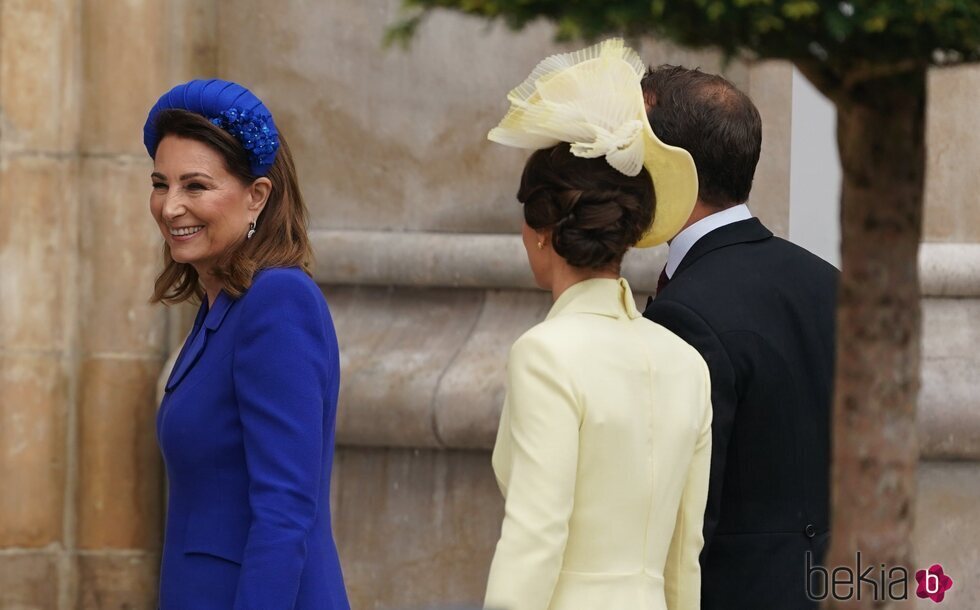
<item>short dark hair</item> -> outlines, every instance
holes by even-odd
[[[605,158],[586,159],[573,155],[567,142],[534,152],[526,163],[517,197],[524,206],[524,216],[528,226],[536,230],[551,228],[552,248],[573,267],[618,270],[625,252],[638,241],[651,224],[655,206],[654,185],[645,167],[635,176],[627,176],[609,165]]]
[[[258,227],[253,239],[243,240],[217,263],[212,273],[223,281],[223,290],[234,298],[239,298],[250,287],[255,274],[263,268],[298,266],[312,276],[313,253],[307,232],[308,212],[301,193],[292,156],[284,135],[280,132],[278,136],[280,144],[275,160],[266,175],[273,185],[263,210],[256,220]],[[237,139],[202,116],[182,109],[169,109],[159,113],[154,124],[160,140],[170,135],[199,141],[219,153],[230,173],[244,185],[250,184],[257,178],[252,173],[247,151]],[[156,280],[151,302],[178,303],[193,297],[203,298],[204,293],[193,265],[173,261],[168,244],[163,243],[164,267]]]
[[[721,76],[679,66],[663,65],[648,71],[641,81],[648,117],[654,132],[665,143],[683,148],[690,153],[696,165],[699,182],[699,199],[708,205],[723,208],[746,202],[749,196],[756,167],[760,156],[762,136],[760,114],[750,98]]]

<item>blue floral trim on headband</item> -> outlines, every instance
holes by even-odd
[[[279,142],[276,132],[270,128],[271,116],[259,113],[255,113],[237,107],[233,107],[221,112],[218,116],[209,118],[211,123],[233,135],[242,145],[246,149],[253,167],[262,166],[270,166],[273,162],[279,146]]]
[[[171,109],[180,109],[206,117],[211,123],[231,134],[244,147],[249,158],[251,172],[255,176],[265,176],[273,164],[280,145],[277,128],[269,110],[252,92],[238,83],[216,79],[197,80],[177,85],[162,95],[149,112],[143,130],[143,141],[149,156],[154,159],[161,135],[156,130],[156,121],[161,112]]]

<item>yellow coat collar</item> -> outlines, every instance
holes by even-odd
[[[575,313],[588,313],[620,319],[635,319],[641,317],[641,313],[637,310],[631,289],[626,279],[597,278],[584,280],[567,288],[554,303],[546,318],[548,320],[557,316]]]

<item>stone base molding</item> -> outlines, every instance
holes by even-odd
[[[551,303],[548,294],[534,288],[521,241],[518,235],[355,231],[314,231],[313,238],[319,264],[316,273],[335,315],[343,357],[342,409],[338,426],[338,441],[350,446],[490,449],[504,392],[504,367],[509,347],[517,337],[544,317]],[[980,332],[980,244],[923,243],[920,252],[920,273],[923,295],[923,379],[919,410],[921,447],[924,459],[980,459]],[[622,273],[631,281],[640,307],[652,293],[665,256],[664,247],[630,252]]]
[[[347,284],[385,286],[480,288],[535,288],[519,233],[516,226],[514,234],[364,231],[360,230],[314,230],[311,236],[317,260],[316,279],[320,284]],[[919,269],[922,295],[934,297],[980,297],[980,243],[923,243],[920,248]],[[624,261],[623,274],[637,292],[654,292],[659,274],[666,261],[666,246],[631,250]]]

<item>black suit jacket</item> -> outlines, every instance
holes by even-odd
[[[662,292],[647,307],[644,315],[674,332],[700,351],[710,368],[713,410],[711,474],[704,526],[705,546],[701,553],[703,610],[798,610],[817,606],[806,598],[806,552],[812,553],[813,561],[821,563],[828,543],[829,503],[830,427],[833,375],[837,269],[805,250],[775,236],[755,218],[716,228],[693,245]]]

